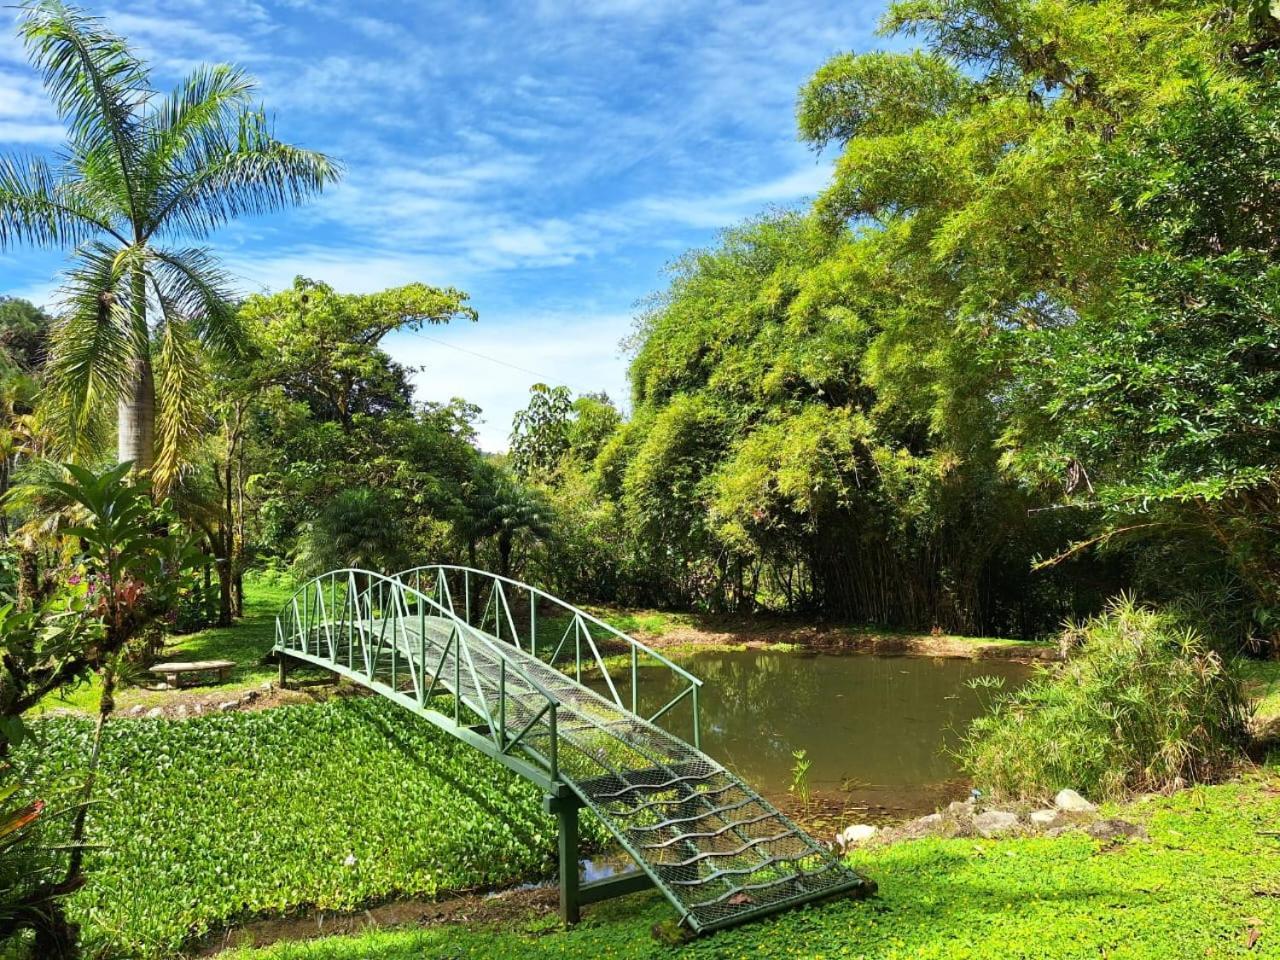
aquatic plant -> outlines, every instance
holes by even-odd
[[[1063,643],[1073,654],[1063,666],[1047,669],[1017,691],[997,698],[990,713],[972,723],[960,753],[962,764],[977,784],[1001,795],[1043,797],[1069,786],[1097,799],[1115,798],[1132,791],[1162,791],[1216,778],[1239,760],[1246,735],[1247,703],[1233,670],[1199,633],[1180,624],[1176,618],[1123,597],[1113,601],[1102,615],[1065,629]]]

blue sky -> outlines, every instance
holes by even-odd
[[[684,250],[712,242],[718,229],[769,206],[799,203],[823,187],[830,165],[795,140],[794,107],[797,88],[827,57],[843,50],[872,48],[879,5],[772,0],[766,3],[671,0],[527,0],[517,3],[343,3],[324,0],[145,0],[91,6],[153,63],[161,86],[200,62],[233,61],[256,75],[280,136],[341,158],[348,170],[344,183],[301,210],[236,223],[210,240],[248,292],[283,287],[300,273],[357,293],[414,280],[463,288],[481,314],[479,323],[397,335],[386,342],[396,359],[423,368],[415,377],[421,399],[463,396],[483,407],[482,446],[503,449],[513,411],[524,404],[530,383],[543,379],[628,399],[620,340],[629,332],[637,300],[664,285],[663,267]],[[0,40],[0,150],[49,150],[62,136],[10,26]],[[62,255],[18,250],[0,253],[0,292],[49,302]]]

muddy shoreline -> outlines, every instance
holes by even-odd
[[[1061,659],[1056,644],[1027,641],[937,635],[882,633],[850,627],[726,616],[722,618],[704,618],[696,625],[677,624],[656,634],[637,629],[632,636],[654,649],[695,651],[702,648],[725,649],[767,649],[784,648],[796,653],[865,654],[973,659],[1004,659],[1050,661]]]

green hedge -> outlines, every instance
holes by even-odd
[[[539,792],[484,756],[384,700],[355,698],[248,713],[234,713],[179,721],[118,719],[107,726],[102,777],[90,823],[91,840],[104,846],[89,858],[89,882],[71,901],[91,955],[145,957],[169,955],[191,939],[239,918],[311,907],[337,911],[393,897],[431,897],[451,891],[505,884],[552,871],[554,821],[542,814]],[[43,777],[72,778],[85,757],[93,726],[85,719],[58,716],[38,723]]]

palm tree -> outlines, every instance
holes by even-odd
[[[102,407],[117,406],[118,459],[153,472],[158,487],[167,487],[176,476],[181,449],[201,425],[199,398],[206,352],[234,356],[243,343],[229,295],[229,278],[206,247],[170,245],[181,237],[201,239],[236,216],[266,212],[297,204],[339,177],[339,165],[322,155],[277,140],[262,109],[253,105],[255,82],[232,66],[201,67],[165,96],[151,89],[148,68],[101,21],[57,0],[37,0],[21,7],[20,33],[52,101],[68,129],[68,143],[53,164],[38,156],[0,156],[0,250],[18,243],[75,249],[62,291],[64,311],[55,328],[49,365],[51,421],[70,449],[84,449],[100,439]]]
[[[487,461],[476,461],[471,477],[462,486],[457,500],[449,514],[455,533],[467,543],[469,565],[475,568],[477,561],[477,545],[482,539],[496,538],[500,575],[511,576],[512,557],[517,535],[524,533],[533,541],[543,541],[551,536],[553,529],[551,509],[544,498],[533,488],[521,483],[503,469]]]

